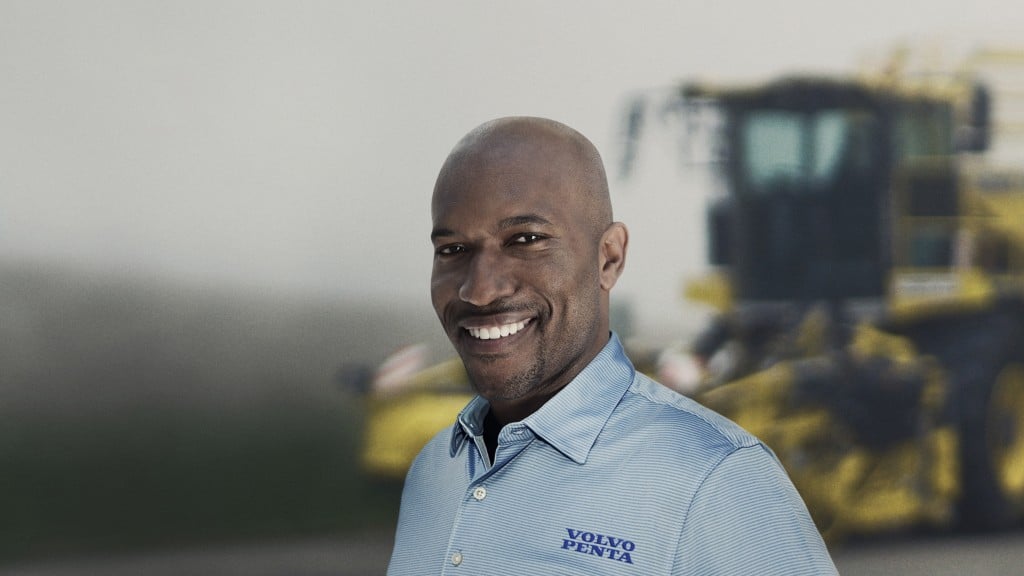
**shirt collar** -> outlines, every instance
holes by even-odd
[[[589,452],[608,419],[633,381],[635,371],[616,334],[612,333],[608,342],[598,355],[566,386],[534,413],[522,421],[532,432],[574,461],[583,465]],[[487,401],[477,395],[460,413],[451,435],[450,455],[454,457],[468,438],[483,434],[483,420],[489,408]]]

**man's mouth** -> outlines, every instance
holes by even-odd
[[[494,340],[514,335],[524,328],[533,319],[530,318],[520,321],[499,325],[480,327],[467,327],[466,329],[470,336],[476,339],[483,340]]]

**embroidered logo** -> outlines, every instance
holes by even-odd
[[[598,533],[566,528],[568,538],[564,538],[561,548],[620,562],[634,564],[632,555],[636,549],[636,544],[632,541],[617,537]]]

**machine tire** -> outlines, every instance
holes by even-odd
[[[960,393],[962,408],[960,424],[961,436],[962,495],[959,515],[961,528],[974,531],[1000,530],[1015,526],[1024,516],[1024,355],[1020,349],[1021,325],[1011,317],[1004,316],[993,320],[980,332],[975,332],[975,337],[985,344],[990,353],[976,359],[984,361],[973,365],[973,374],[962,373]]]

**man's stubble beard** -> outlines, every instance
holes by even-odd
[[[525,397],[540,387],[546,363],[545,356],[539,355],[534,360],[524,371],[513,374],[507,377],[504,382],[499,383],[488,381],[482,376],[474,376],[469,374],[470,382],[473,387],[481,396],[490,401],[514,401]]]

